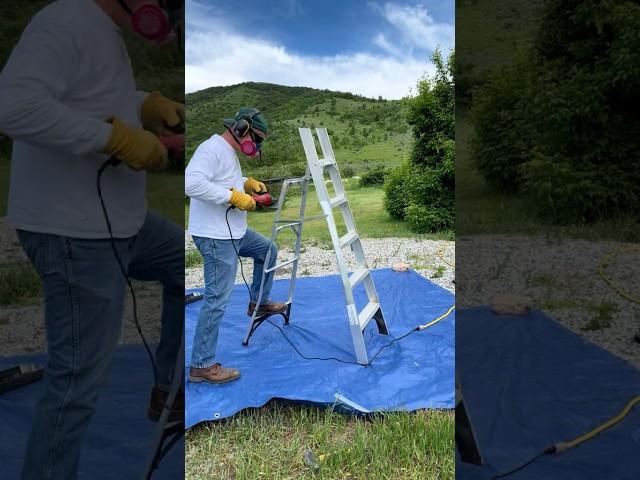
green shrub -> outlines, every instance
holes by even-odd
[[[349,165],[344,165],[346,166],[341,167],[341,174],[343,178],[350,178],[354,176],[355,172],[353,168]]]
[[[306,164],[304,163],[297,163],[288,166],[288,171],[290,176],[297,177],[305,176],[304,175],[306,171]]]
[[[382,185],[384,184],[385,175],[387,172],[385,168],[381,166],[375,168],[368,171],[361,175],[359,182],[360,186],[365,187],[365,186]]]
[[[637,107],[640,103],[640,42],[640,6],[634,1],[626,0],[616,2],[545,2],[535,42],[515,67],[502,67],[478,94],[474,117],[475,137],[473,144],[478,170],[490,184],[504,188],[508,187],[528,193],[538,215],[552,223],[590,222],[615,218],[626,215],[640,216],[640,164],[637,160],[640,149],[640,124],[637,120]]]
[[[409,161],[405,161],[399,166],[391,170],[384,180],[384,190],[385,194],[384,203],[385,210],[393,217],[400,219],[405,218],[405,210],[409,203],[409,193],[407,180],[411,174],[412,170],[412,166]]]
[[[0,305],[12,305],[33,303],[41,294],[42,290],[42,284],[39,276],[29,262],[22,262],[21,263],[5,264],[0,267]]]
[[[454,56],[453,51],[445,63],[439,51],[431,57],[436,69],[435,75],[429,78],[425,77],[418,84],[418,95],[409,100],[409,123],[413,126],[414,144],[410,161],[403,163],[389,174],[385,183],[385,208],[393,217],[404,218],[415,232],[422,233],[451,229],[454,223],[455,151]]]
[[[471,115],[475,128],[475,133],[471,145],[476,168],[490,185],[502,191],[516,191],[522,183],[522,165],[530,159],[533,132],[524,134],[527,103],[523,85],[524,81],[522,64],[518,64],[512,68],[505,68],[489,75],[484,87],[476,96]]]

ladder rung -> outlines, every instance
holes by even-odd
[[[276,231],[279,231],[285,228],[290,227],[291,227],[302,224],[304,222],[299,220],[297,221],[293,221],[286,223],[284,223],[276,227]],[[282,222],[277,222],[280,223]]]
[[[370,302],[366,306],[358,315],[358,321],[361,329],[364,330],[364,329],[370,320],[376,313],[380,307],[380,303]]]
[[[349,278],[349,281],[351,285],[351,288],[353,288],[361,282],[369,274],[369,270],[367,269],[356,270]]]
[[[338,195],[330,200],[330,204],[332,208],[347,203],[347,200],[345,196],[341,194],[342,195]]]
[[[271,272],[298,261],[300,257],[296,257],[291,260],[289,260],[280,264],[278,264],[271,268],[263,270],[267,273]]]
[[[319,165],[324,168],[325,167],[331,166],[335,166],[336,164],[335,160],[333,159],[323,159],[319,160]]]
[[[274,220],[274,223],[279,224],[292,224],[303,223],[309,221],[317,220],[326,218],[326,215],[322,214],[319,215],[311,216],[303,218],[298,220],[290,219]]]
[[[321,214],[319,215],[318,215],[307,217],[304,218],[303,221],[311,221],[315,220],[324,219],[328,216],[327,215]]]
[[[344,248],[350,245],[356,240],[358,239],[358,237],[355,231],[353,232],[349,232],[343,236],[339,238],[340,248]]]
[[[308,180],[307,177],[300,177],[296,178],[289,178],[285,180],[288,181],[289,184],[292,184],[301,183]]]

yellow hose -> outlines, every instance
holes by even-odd
[[[445,245],[437,251],[436,250],[436,254],[444,263],[453,268],[455,268],[455,264],[452,263],[447,260],[444,256]]]
[[[432,321],[420,326],[416,327],[416,330],[423,330],[431,326],[445,318],[455,309],[455,305],[452,305],[447,311],[447,312],[441,315]]]
[[[614,258],[624,253],[635,252],[635,251],[640,252],[640,246],[622,247],[604,256],[601,261],[598,268],[598,272],[601,278],[617,293],[622,297],[632,302],[640,304],[640,299],[627,292],[615,284],[611,278],[606,275],[606,268]]]
[[[640,403],[640,394],[630,400],[621,411],[619,414],[610,419],[588,432],[572,440],[565,442],[559,442],[554,445],[555,449],[555,453],[562,453],[583,443],[593,438],[600,433],[614,426],[625,418],[636,404]]]

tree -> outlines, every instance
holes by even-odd
[[[525,192],[532,197],[535,213],[553,223],[589,222],[631,215],[640,216],[640,165],[637,160],[640,149],[640,124],[637,120],[640,101],[640,9],[637,1],[623,0],[613,2],[568,0],[556,1],[547,0],[543,3],[537,35],[531,46],[514,64],[497,70],[478,93],[473,115],[475,131],[473,150],[479,172],[493,185]]]
[[[430,59],[437,70],[432,77],[426,76],[417,83],[417,96],[409,99],[408,123],[413,126],[414,144],[410,160],[390,173],[385,184],[385,207],[390,214],[406,219],[414,231],[421,233],[430,232],[452,228],[454,223],[454,190],[455,128],[454,71],[455,59],[453,50],[445,62],[440,51],[436,50]]]

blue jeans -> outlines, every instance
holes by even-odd
[[[214,364],[215,353],[217,344],[219,329],[236,277],[238,261],[232,242],[234,242],[240,256],[253,258],[254,262],[252,283],[250,289],[252,302],[257,302],[267,252],[271,250],[268,268],[274,267],[277,260],[277,247],[271,240],[248,228],[245,234],[240,240],[220,240],[194,236],[193,240],[204,259],[204,276],[205,286],[204,301],[200,311],[194,339],[190,366],[197,368],[206,368]],[[267,303],[272,288],[274,271],[266,274],[261,303]]]
[[[23,479],[67,480],[76,478],[82,441],[94,409],[100,388],[107,378],[114,350],[120,336],[126,283],[117,263],[109,240],[90,240],[24,231],[17,231],[23,247],[43,282],[48,359],[44,375],[44,392],[37,405],[27,446],[22,474]],[[117,250],[130,277],[139,280],[159,280],[163,285],[163,297],[160,340],[155,356],[158,369],[158,383],[170,385],[181,338],[184,318],[184,230],[157,215],[149,213],[139,233],[134,237],[115,240]]]

